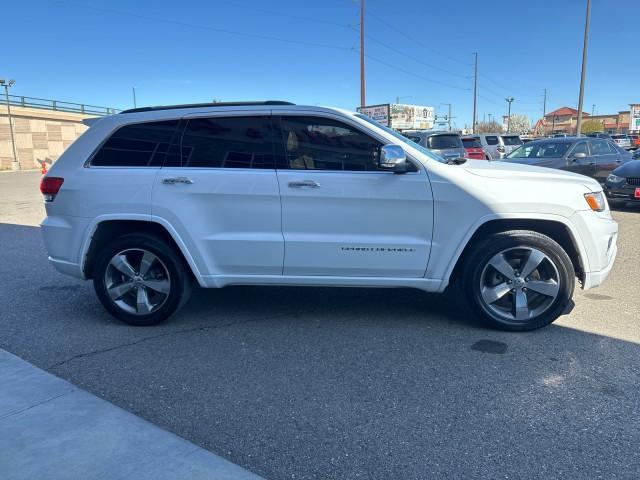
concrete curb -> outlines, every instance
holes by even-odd
[[[257,480],[261,478],[228,461],[107,402],[0,349],[0,478],[7,480],[45,478],[49,480],[94,479],[131,479],[176,480],[180,479]]]

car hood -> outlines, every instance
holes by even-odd
[[[630,177],[640,177],[640,160],[630,160],[615,169],[611,173],[618,176],[627,178]]]
[[[533,166],[519,163],[513,163],[498,161],[489,161],[491,162],[468,160],[462,167],[469,173],[483,177],[489,178],[504,179],[512,181],[535,181],[543,183],[554,182],[577,184],[585,187],[590,191],[599,191],[603,189],[598,182],[591,178],[586,176],[557,169]]]

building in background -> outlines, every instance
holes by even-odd
[[[636,132],[640,132],[640,104],[630,104],[630,110],[620,111],[614,114],[594,115],[583,112],[583,120],[597,121],[602,124],[601,132],[612,133],[628,133],[632,131]],[[578,110],[568,107],[562,107],[551,112],[547,113],[543,119],[538,120],[534,128],[535,132],[540,135],[567,134],[571,135],[576,133]]]

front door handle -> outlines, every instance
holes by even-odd
[[[291,188],[300,188],[307,187],[316,188],[321,187],[319,183],[313,180],[305,180],[301,181],[292,181],[287,184]]]
[[[164,178],[162,181],[163,184],[166,184],[171,185],[180,183],[181,184],[193,184],[194,182],[190,178],[186,177],[176,177],[172,178]]]

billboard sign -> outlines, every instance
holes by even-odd
[[[366,115],[381,124],[385,126],[400,130],[419,129],[417,130],[433,129],[435,117],[433,107],[401,104],[382,104],[357,108],[357,111]]]
[[[433,128],[434,122],[434,108],[425,106],[401,104],[390,104],[390,119],[392,127],[399,130],[416,129],[429,129]]]
[[[361,107],[357,107],[357,111],[366,115],[377,122],[384,126],[389,126],[389,116],[390,104],[383,104],[381,105],[377,105]]]
[[[634,131],[640,131],[640,105],[631,105],[630,118],[629,126],[629,130]]]

